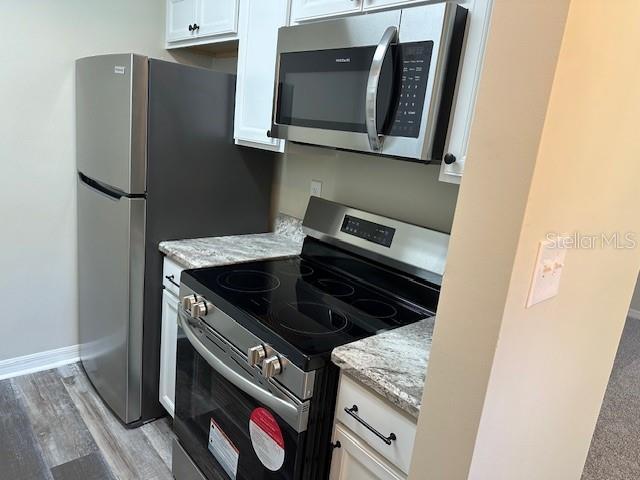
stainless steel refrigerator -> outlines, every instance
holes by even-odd
[[[129,54],[118,54],[84,58],[76,61],[76,94],[79,310],[80,355],[85,371],[100,396],[126,425],[135,426],[164,414],[158,398],[162,257],[157,247],[161,240],[269,231],[273,160],[271,153],[234,145],[232,133],[235,91],[235,76]]]

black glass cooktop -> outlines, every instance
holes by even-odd
[[[409,324],[433,315],[431,310],[411,303],[366,285],[365,281],[361,281],[316,262],[297,257],[271,260],[193,270],[185,272],[200,285],[190,285],[193,289],[204,295],[218,307],[241,311],[260,323],[261,329],[274,333],[280,339],[307,358],[328,354],[335,347],[390,329]],[[280,351],[283,347],[265,339],[265,343],[271,343],[277,350],[286,355],[288,351]],[[235,311],[226,311],[231,317],[239,321]],[[209,292],[202,292],[202,286]]]

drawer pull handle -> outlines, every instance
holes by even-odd
[[[344,410],[345,412],[383,441],[386,445],[391,445],[397,438],[395,434],[391,433],[386,437],[374,428],[361,418],[358,414],[358,409],[357,405],[354,405],[350,408],[345,407]]]
[[[174,281],[174,274],[170,275],[165,276],[165,277],[170,283],[179,288],[180,288],[180,285]]]

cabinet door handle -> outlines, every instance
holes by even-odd
[[[194,29],[193,25],[189,24],[188,29],[190,32],[194,30]]]
[[[199,30],[200,26],[199,28],[199,25],[195,24],[193,26],[194,31],[197,30]]]
[[[345,407],[344,411],[362,425],[383,441],[385,444],[390,445],[397,439],[396,435],[394,433],[390,433],[389,436],[385,436],[374,428],[361,418],[358,414],[358,409],[357,405],[354,405],[350,408]]]
[[[179,288],[180,288],[180,285],[176,282],[175,282],[174,278],[175,278],[173,274],[172,275],[168,275],[164,277],[170,282],[170,283]]]

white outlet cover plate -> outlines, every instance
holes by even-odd
[[[312,180],[311,182],[310,193],[313,197],[314,196],[320,197],[322,193],[322,182],[317,180]]]
[[[566,250],[562,244],[561,238],[554,240],[547,240],[540,242],[534,271],[527,300],[526,307],[527,308],[557,295],[559,291],[560,281],[565,262]]]

